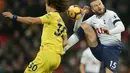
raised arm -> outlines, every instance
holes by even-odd
[[[74,26],[73,31],[75,32],[80,26],[82,22],[85,15],[84,13],[79,20],[76,20]]]
[[[73,31],[74,31],[74,34],[71,35],[68,40],[68,44],[66,45],[64,49],[66,50],[64,51],[66,51],[78,42],[81,36],[84,36],[84,32],[82,28],[81,27],[82,21],[85,15],[85,14],[89,12],[89,7],[87,6],[83,6],[85,7],[81,10],[83,15],[82,14],[82,18],[81,16],[79,20],[76,20]],[[89,29],[88,28],[88,30],[89,30]]]
[[[85,15],[85,14],[89,13],[89,9],[91,9],[87,6],[85,6],[80,10],[82,11],[82,15],[79,20],[76,20],[74,26],[73,30],[74,32],[77,31],[77,30],[80,26],[83,21],[83,19]]]

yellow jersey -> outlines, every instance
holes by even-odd
[[[63,36],[67,36],[67,32],[65,24],[60,15],[58,12],[50,12],[40,17],[40,19],[42,22],[42,24],[44,24],[42,32],[41,41],[41,48],[44,47],[44,50],[53,51],[57,53],[62,55],[64,53],[63,46]]]

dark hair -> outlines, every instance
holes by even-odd
[[[48,6],[51,6],[55,8],[57,8],[55,9],[59,12],[63,12],[67,10],[69,6],[70,3],[69,0],[46,0],[46,4],[47,2]]]
[[[88,6],[92,7],[91,6],[91,3],[97,0],[88,0]]]

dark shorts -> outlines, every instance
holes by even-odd
[[[121,50],[123,47],[123,45],[118,45],[106,46],[102,44],[98,44],[98,46],[96,47],[90,47],[91,50],[94,56],[104,64],[104,67],[106,67],[115,73],[116,73],[116,70],[118,62],[118,58],[120,54]]]

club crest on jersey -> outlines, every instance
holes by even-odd
[[[49,16],[51,16],[51,14],[47,14],[46,16],[49,20]]]

